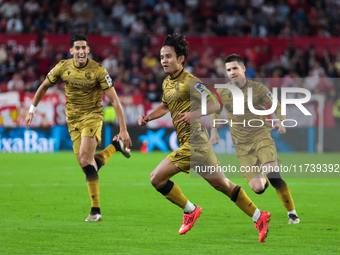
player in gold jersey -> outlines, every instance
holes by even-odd
[[[243,169],[248,169],[243,173],[248,183],[255,193],[262,194],[269,185],[269,181],[275,189],[283,204],[287,211],[289,220],[288,224],[301,222],[297,215],[292,197],[287,183],[281,178],[280,174],[276,169],[279,163],[277,159],[277,151],[273,140],[271,136],[272,124],[264,115],[256,115],[249,110],[247,102],[245,102],[244,111],[244,115],[239,115],[233,114],[233,96],[230,90],[225,88],[219,88],[217,91],[226,110],[231,133],[235,148],[236,155],[238,158]],[[265,104],[272,108],[272,95],[268,88],[258,82],[245,79],[245,69],[244,62],[241,56],[233,54],[227,57],[225,61],[226,69],[228,75],[231,80],[231,84],[236,86],[241,89],[246,99],[248,96],[248,88],[252,88],[253,105],[256,110],[265,110]],[[212,124],[211,135],[211,144],[217,144],[219,139],[217,131],[217,125],[214,124],[214,120],[220,119],[220,115],[223,108],[211,115]],[[275,112],[279,121],[273,125],[273,129],[278,129],[278,134],[285,134],[285,128],[281,123],[285,118],[281,113],[280,103],[278,102],[277,108]],[[266,173],[262,172],[266,169]]]
[[[101,221],[102,218],[100,210],[99,191],[99,182],[98,171],[109,159],[115,151],[121,151],[124,156],[129,158],[131,153],[128,148],[131,144],[131,140],[128,133],[122,108],[110,77],[104,67],[88,57],[90,49],[86,35],[76,34],[70,40],[71,45],[70,52],[74,57],[66,60],[61,60],[48,74],[46,78],[40,86],[35,95],[29,112],[26,117],[26,129],[30,125],[34,117],[34,112],[40,101],[50,87],[57,83],[60,78],[63,79],[65,85],[66,105],[66,114],[69,131],[73,144],[73,149],[78,162],[86,176],[86,180],[91,200],[91,210],[90,214],[85,221]],[[101,152],[95,154],[95,149],[101,144],[101,133],[103,117],[103,107],[101,101],[103,91],[113,105],[119,121],[120,129],[118,136],[114,138],[111,144]]]
[[[179,234],[184,234],[191,229],[195,222],[202,212],[202,209],[189,201],[183,194],[180,189],[170,178],[180,172],[188,173],[190,169],[196,166],[216,167],[220,164],[212,150],[209,140],[209,136],[206,129],[200,122],[201,112],[201,97],[204,86],[199,79],[194,76],[183,69],[183,64],[188,56],[188,43],[183,35],[177,34],[173,34],[168,36],[163,43],[160,53],[161,63],[165,72],[168,76],[163,83],[163,97],[161,105],[147,116],[141,116],[138,120],[139,125],[144,126],[150,121],[161,117],[170,112],[175,128],[180,148],[170,154],[155,168],[151,174],[151,183],[164,197],[184,210],[183,223],[179,230]],[[226,178],[223,172],[207,173],[209,174],[200,173],[203,178],[212,186],[226,195],[244,212],[253,219],[260,236],[259,241],[263,242],[267,235],[270,213],[261,211],[254,205],[241,187],[235,184]],[[207,104],[207,115],[221,108],[219,104],[215,105],[211,98]]]

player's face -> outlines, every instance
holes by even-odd
[[[246,70],[244,65],[240,65],[237,60],[232,62],[229,62],[225,64],[228,77],[229,77],[233,85],[235,85],[239,87],[243,87],[245,83],[246,79],[245,78],[245,70]]]
[[[161,49],[160,54],[161,64],[163,68],[165,73],[169,75],[173,78],[177,76],[182,70],[183,66],[182,64],[184,60],[184,56],[180,56],[178,59],[175,50],[174,52],[174,47],[170,46],[163,46]]]
[[[79,67],[80,66],[84,66],[87,62],[87,57],[90,50],[89,46],[87,46],[87,42],[85,41],[76,41],[73,46],[70,50],[70,53],[73,55],[75,66]]]

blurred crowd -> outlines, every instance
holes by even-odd
[[[246,76],[251,79],[259,80],[271,89],[275,87],[305,87],[313,93],[326,95],[327,100],[334,101],[340,93],[340,49],[335,56],[331,54],[328,48],[324,48],[322,54],[317,54],[314,46],[310,45],[306,50],[298,47],[288,46],[279,57],[273,54],[269,45],[261,46],[257,45],[246,50],[244,55],[246,70]],[[101,63],[108,71],[114,82],[116,91],[120,94],[143,94],[146,101],[161,101],[162,91],[161,85],[165,75],[160,64],[158,52],[145,45],[141,50],[136,46],[132,46],[128,52],[121,49],[115,54],[107,47],[103,49],[102,54],[94,56],[90,53],[89,57]],[[1,47],[0,52],[0,92],[11,91],[34,92],[45,78],[50,69],[61,60],[73,57],[66,50],[53,52],[43,50],[33,53],[28,50],[19,53],[14,53],[11,47]],[[215,52],[212,47],[207,46],[204,52],[193,49],[185,64],[185,69],[196,76],[202,78],[227,78],[224,62],[226,56],[225,52]],[[52,89],[52,91],[61,91],[65,89],[61,79]]]
[[[0,0],[0,33],[29,33],[68,34],[79,32],[86,34],[106,34],[111,33],[128,35],[134,37],[148,34],[163,35],[174,32],[180,32],[192,36],[203,36],[207,37],[220,36],[256,36],[260,37],[273,36],[283,37],[300,36],[317,36],[321,37],[340,36],[340,1],[334,0],[281,0],[277,1],[269,0],[186,0],[182,1],[178,0],[62,0],[58,1],[52,0]],[[104,26],[107,22],[112,23],[113,26]]]
[[[192,0],[179,1],[175,0],[146,0],[142,1],[100,0],[89,1],[83,0],[72,1],[30,0],[0,0],[0,33],[72,34],[76,32],[99,35],[103,32],[99,23],[93,24],[98,12],[102,12],[106,20],[113,24],[114,31],[121,36],[129,47],[113,52],[108,46],[99,54],[88,56],[95,60],[101,62],[115,82],[115,88],[119,94],[143,94],[146,101],[160,101],[162,93],[161,84],[165,76],[159,62],[159,50],[150,46],[149,35],[165,35],[175,32],[183,32],[187,37],[194,36],[208,37],[215,36],[251,36],[258,37],[275,36],[279,37],[312,36],[326,37],[340,35],[340,1],[287,0],[275,1],[253,0],[249,1],[241,0],[212,0],[208,1]],[[324,48],[322,54],[318,54],[312,44],[306,49],[290,45],[278,56],[273,54],[270,45],[255,45],[242,55],[245,59],[247,69],[246,76],[252,79],[260,79],[271,89],[275,87],[305,87],[314,93],[325,94],[328,100],[335,101],[340,92],[338,79],[340,75],[340,49],[333,56],[328,48]],[[10,46],[0,48],[0,92],[14,90],[26,92],[34,92],[45,78],[50,69],[62,59],[72,57],[66,48],[60,47],[56,49],[42,45],[33,50],[28,47],[23,52],[14,52]],[[226,53],[207,46],[204,51],[193,48],[185,64],[186,70],[201,78],[226,78],[224,63]],[[61,80],[52,90],[62,91],[64,86]]]

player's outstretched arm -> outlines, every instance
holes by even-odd
[[[148,122],[152,120],[157,119],[163,116],[167,113],[169,112],[169,110],[167,106],[162,103],[159,106],[147,116],[140,116],[138,120],[138,124],[141,126],[145,126]]]
[[[49,88],[54,85],[47,79],[45,79],[41,85],[39,87],[36,93],[35,94],[33,101],[25,120],[26,129],[28,129],[28,128],[32,121],[34,117],[34,113],[36,108],[43,97],[46,93],[48,89]]]
[[[130,148],[128,147],[132,146],[132,142],[128,133],[126,124],[123,110],[114,87],[112,87],[104,91],[107,97],[108,97],[114,108],[115,112],[116,112],[120,127],[120,131],[118,136],[119,137],[117,138],[122,140],[125,148]]]

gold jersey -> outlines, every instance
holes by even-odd
[[[181,113],[192,112],[202,107],[201,106],[201,93],[198,88],[202,82],[197,78],[185,70],[183,69],[181,73],[175,78],[171,80],[170,76],[164,79],[162,86],[163,90],[163,94],[162,103],[169,108],[170,112],[175,128],[175,129],[180,146],[181,146],[185,143],[190,142],[190,137],[193,143],[194,142],[198,144],[209,143],[209,137],[205,127],[201,123],[199,118],[195,119],[190,125],[186,124],[174,123],[175,122],[184,116],[178,114]]]
[[[244,95],[244,115],[233,115],[233,96],[230,90],[225,88],[219,88],[217,90],[227,114],[228,122],[234,145],[251,143],[257,140],[258,138],[270,136],[270,131],[272,128],[272,121],[267,121],[267,116],[263,115],[257,115],[251,112],[248,107],[248,87],[252,88],[253,105],[256,110],[265,110],[265,103],[271,108],[273,99],[271,93],[267,87],[258,82],[247,80],[246,85],[241,89]],[[275,112],[278,119],[282,120],[286,119],[281,114],[281,107],[279,101]],[[211,115],[211,123],[213,128],[213,119],[221,119],[220,115],[223,109],[222,107],[219,111]]]
[[[46,78],[53,84],[57,83],[60,78],[62,79],[65,85],[66,107],[66,115],[68,123],[94,117],[102,119],[103,113],[103,106],[101,100],[103,91],[109,89],[113,84],[111,79],[106,69],[101,65],[92,59],[88,59],[87,64],[82,67],[75,67],[73,59],[61,60],[48,74]]]

